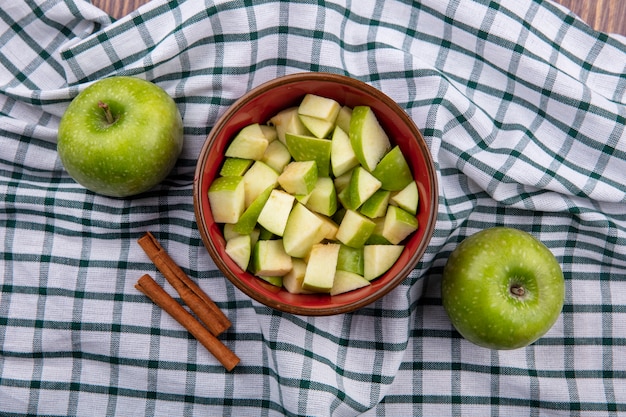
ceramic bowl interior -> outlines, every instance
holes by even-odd
[[[425,252],[435,226],[437,212],[438,194],[435,168],[429,151],[421,133],[405,111],[387,96],[375,88],[358,80],[337,74],[315,73],[299,73],[275,79],[253,89],[236,101],[220,118],[211,131],[202,149],[197,163],[193,193],[196,219],[203,242],[217,266],[236,287],[253,299],[272,308],[297,315],[332,315],[353,311],[371,303],[388,293],[405,279]],[[298,104],[307,92],[337,100],[340,104],[349,106],[366,105],[371,107],[392,142],[400,147],[412,170],[419,191],[418,230],[403,242],[405,249],[396,263],[382,276],[372,281],[372,285],[350,292],[333,296],[325,294],[297,295],[272,285],[239,268],[225,252],[225,243],[221,226],[214,221],[208,199],[208,190],[211,183],[218,174],[223,161],[225,148],[239,130],[251,123],[264,123],[281,110]]]

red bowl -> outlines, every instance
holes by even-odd
[[[200,153],[196,169],[193,193],[195,216],[203,242],[216,265],[233,284],[248,296],[269,307],[294,314],[316,316],[340,314],[356,310],[371,303],[385,295],[405,279],[423,255],[431,238],[436,222],[438,199],[437,179],[431,155],[421,133],[406,112],[385,94],[370,85],[342,75],[323,73],[300,73],[281,77],[265,83],[248,92],[233,104],[220,118],[211,131]],[[269,118],[285,108],[297,105],[307,92],[334,99],[341,104],[350,106],[367,105],[371,107],[392,142],[400,147],[412,170],[419,191],[418,230],[404,242],[405,248],[397,262],[382,276],[372,281],[372,285],[350,292],[333,296],[325,294],[297,295],[271,285],[238,267],[225,252],[225,242],[220,225],[214,222],[208,198],[208,188],[219,172],[227,145],[240,129],[252,123],[266,123]]]

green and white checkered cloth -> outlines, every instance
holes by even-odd
[[[544,0],[233,1],[155,0],[117,22],[84,0],[5,0],[0,7],[0,395],[1,415],[94,416],[359,416],[616,416],[626,412],[626,43],[623,37],[596,32],[559,6]],[[209,130],[226,108],[252,87],[281,75],[305,71],[325,71],[349,75],[377,87],[403,106],[423,132],[435,160],[440,186],[438,224],[426,255],[401,286],[377,302],[351,314],[328,317],[300,317],[274,311],[250,300],[223,277],[204,248],[194,219],[192,188],[196,158]],[[131,200],[106,198],[83,190],[64,171],[56,152],[56,131],[61,114],[75,95],[93,81],[121,73],[149,79],[170,92],[184,117],[186,147],[173,173],[156,189]],[[528,230],[550,248],[562,265],[566,279],[566,299],[562,315],[546,336],[525,349],[494,352],[468,343],[453,329],[442,307],[439,292],[442,269],[449,254],[465,236],[497,224]],[[133,287],[139,276],[149,273],[175,295],[135,241],[146,231],[153,232],[173,258],[222,308],[234,324],[221,338],[242,360],[230,374],[180,326]]]

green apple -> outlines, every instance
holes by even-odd
[[[386,213],[390,198],[391,192],[386,190],[378,190],[362,204],[359,210],[360,213],[372,219],[384,216]]]
[[[270,142],[261,160],[263,162],[269,166],[273,169],[278,173],[281,173],[291,160],[291,155],[285,145],[280,141],[277,140]]]
[[[414,180],[408,164],[401,150],[397,145],[387,153],[383,157],[372,172],[372,175],[382,182],[381,188],[391,191],[397,191],[401,190]]]
[[[313,94],[306,94],[298,107],[298,114],[323,120],[334,124],[341,107],[339,103],[332,99]]]
[[[319,177],[317,180],[305,203],[306,207],[313,211],[329,217],[335,213],[337,209],[337,196],[334,184],[332,179],[328,177]]]
[[[450,255],[444,268],[442,282],[442,303],[452,323],[462,336],[477,345],[493,349],[515,349],[529,345],[545,334],[558,319],[564,302],[564,277],[558,261],[546,246],[529,233],[509,227],[493,227],[476,233],[462,241]]]
[[[369,171],[372,172],[383,157],[391,148],[390,140],[378,121],[372,109],[368,106],[357,106],[353,108],[350,124],[349,134],[350,140],[356,156],[362,166]]]
[[[347,208],[356,210],[358,208],[378,190],[381,186],[381,182],[360,165],[353,170],[348,190],[349,194],[349,205],[345,207]]]
[[[253,164],[243,176],[245,188],[245,207],[247,207],[262,193],[269,187],[277,186],[277,180],[279,175],[276,171],[266,164],[260,161],[255,161]]]
[[[166,92],[155,84],[135,77],[116,76],[100,80],[89,86],[73,99],[60,120],[58,131],[57,149],[61,162],[71,177],[86,188],[98,194],[116,197],[128,197],[147,191],[162,181],[172,170],[181,152],[183,144],[183,123],[175,102]]]
[[[354,248],[341,244],[338,257],[337,268],[339,270],[347,271],[352,272],[358,274],[362,276],[364,273],[364,269],[363,248]]]
[[[310,116],[303,115],[299,115],[300,119],[306,128],[316,137],[321,138],[326,138],[333,130],[336,125],[332,122]]]

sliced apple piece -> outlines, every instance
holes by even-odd
[[[381,187],[381,182],[361,166],[357,166],[353,171],[349,187],[350,209],[357,209]]]
[[[258,217],[258,224],[270,232],[277,236],[283,236],[287,221],[295,200],[294,196],[281,190],[273,189],[266,203],[262,209]]]
[[[220,170],[220,176],[243,176],[253,163],[255,161],[250,159],[234,158],[226,158]]]
[[[381,181],[382,187],[383,189],[391,191],[397,191],[401,190],[413,181],[413,177],[409,166],[401,150],[398,146],[395,146],[382,158],[372,173],[372,175]]]
[[[333,285],[339,249],[340,245],[333,243],[320,244],[313,245],[308,260],[304,278],[302,284],[302,288],[309,291],[322,292],[329,292]]]
[[[278,182],[285,191],[294,195],[306,195],[310,193],[316,185],[318,178],[318,171],[316,162],[313,159],[308,161],[293,161],[288,164],[278,178]]]
[[[260,127],[264,135],[270,144],[278,138],[276,127],[274,126],[267,125],[261,124]]]
[[[331,142],[329,139],[323,139],[312,136],[304,135],[297,135],[287,132],[285,135],[287,148],[295,161],[309,161],[313,160],[317,163],[318,173],[318,177],[327,177],[330,173],[330,164]]]
[[[403,189],[391,195],[390,201],[394,204],[414,215],[416,215],[419,202],[419,194],[416,182],[412,181]]]
[[[252,246],[251,236],[248,234],[234,237],[226,242],[225,251],[231,258],[243,271],[247,270],[251,258]]]
[[[294,258],[292,261],[292,269],[283,277],[282,284],[285,289],[289,292],[293,294],[308,294],[312,292],[303,289],[302,284],[305,274],[307,265],[302,259]]]
[[[254,123],[245,127],[237,134],[228,147],[225,152],[225,157],[235,157],[244,159],[261,160],[269,142],[265,136],[263,131],[258,123]]]
[[[274,240],[259,240],[254,247],[252,257],[252,272],[259,277],[276,276],[283,276],[289,272],[292,268],[292,259],[284,250],[282,239]]]
[[[291,160],[291,156],[288,150],[284,144],[277,140],[276,141],[270,142],[267,148],[261,161],[265,163],[273,169],[280,174]]]
[[[332,99],[313,94],[306,94],[298,107],[298,114],[324,120],[328,122],[335,123],[335,120],[342,106],[336,101]]]
[[[349,132],[350,126],[350,122],[352,114],[352,108],[344,105],[340,110],[334,123],[345,132]]]
[[[243,212],[245,207],[245,189],[243,177],[218,177],[212,183],[208,191],[208,196],[212,214],[216,223],[236,223]]]
[[[402,245],[366,245],[363,250],[364,255],[364,278],[369,281],[370,281],[380,276],[390,269],[400,256],[404,248]]]
[[[363,276],[364,271],[363,248],[354,248],[341,244],[338,257],[337,268],[339,270],[347,271],[355,273]]]
[[[334,183],[332,179],[328,177],[319,177],[317,180],[305,203],[306,207],[313,211],[327,216],[331,216],[336,212],[338,204],[337,200],[337,196]]]
[[[298,107],[291,107],[281,111],[270,119],[269,123],[276,129],[278,140],[285,144],[286,142],[285,134],[289,132],[296,135],[306,135],[310,133],[301,121],[298,114]]]
[[[256,161],[243,176],[245,187],[245,207],[247,207],[264,191],[269,187],[277,186],[278,173],[266,164],[260,161]]]
[[[369,171],[372,172],[381,159],[391,149],[391,145],[387,135],[379,123],[372,109],[368,106],[356,106],[353,110],[350,125],[349,136],[356,156],[362,166]]]
[[[337,240],[346,245],[351,247],[358,248],[362,247],[370,236],[375,227],[375,223],[371,220],[353,210],[347,210],[339,226],[336,236]]]
[[[331,166],[332,172],[335,177],[338,177],[347,172],[358,165],[359,162],[352,147],[348,133],[338,126],[334,130],[331,140]]]
[[[324,237],[325,232],[322,227],[323,223],[321,219],[302,204],[297,202],[292,209],[287,221],[283,236],[283,242],[286,253],[293,257],[300,258],[304,258],[310,251],[313,245],[321,242]]]
[[[281,276],[265,276],[257,275],[257,277],[266,282],[277,287],[282,287],[283,285],[283,277]]]
[[[399,207],[390,205],[387,211],[384,222],[382,236],[395,245],[399,243],[412,233],[418,229],[418,221],[415,216]]]
[[[386,190],[377,190],[374,194],[363,203],[359,210],[360,213],[370,218],[374,218],[383,217],[386,213],[388,204],[390,200],[391,192]]]
[[[269,198],[274,186],[270,186],[258,196],[253,201],[245,210],[237,222],[233,227],[234,231],[239,234],[246,235],[250,234],[255,228],[260,214]]]
[[[366,242],[366,245],[378,244],[385,245],[392,245],[383,235],[383,231],[384,227],[385,217],[378,217],[371,220],[375,223],[375,227],[372,233]]]
[[[335,126],[333,122],[305,115],[300,114],[299,116],[301,121],[304,125],[315,137],[320,138],[327,138],[333,130]]]
[[[352,272],[340,270],[336,270],[334,278],[332,287],[330,290],[330,295],[332,296],[337,295],[351,291],[371,285],[370,281],[367,280],[362,276]]]

